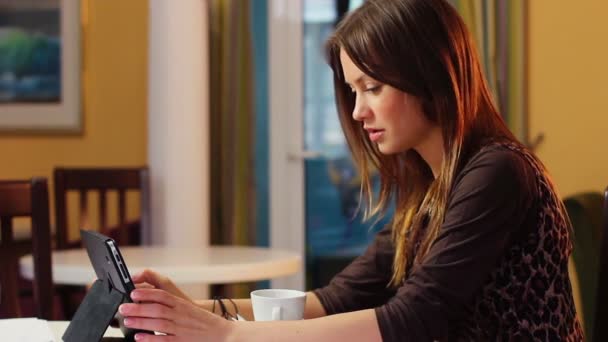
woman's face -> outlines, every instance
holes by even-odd
[[[352,116],[354,120],[361,122],[370,140],[378,145],[380,152],[384,154],[391,154],[403,152],[413,148],[417,149],[428,142],[431,132],[438,127],[426,118],[422,110],[420,100],[416,97],[383,83],[378,82],[362,72],[353,62],[344,50],[340,50],[340,58],[344,76],[347,84],[356,95],[356,101]]]

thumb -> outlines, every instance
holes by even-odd
[[[155,278],[155,273],[152,271],[148,269],[144,269],[144,270],[133,275],[132,274],[132,278],[133,282],[138,283],[145,282],[149,282]]]
[[[144,282],[144,278],[143,271],[131,275],[132,281],[135,283],[139,283]]]
[[[132,276],[132,279],[134,283],[147,283],[157,287],[162,285],[163,277],[157,273],[149,269],[144,269],[144,270]]]

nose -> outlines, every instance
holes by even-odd
[[[357,121],[362,121],[370,115],[370,111],[368,107],[364,102],[363,98],[362,97],[357,95],[356,97],[355,104],[352,114],[353,119]]]

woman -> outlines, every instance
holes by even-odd
[[[167,279],[150,271],[138,275],[134,281],[151,283],[156,289],[137,289],[132,298],[146,304],[126,304],[121,307],[127,326],[167,333],[179,341],[210,339],[219,341],[246,340],[334,341],[346,338],[350,341],[505,340],[582,340],[582,332],[576,316],[567,267],[571,246],[568,220],[562,204],[543,166],[508,130],[496,109],[485,81],[470,36],[457,12],[445,0],[369,0],[343,20],[327,43],[328,60],[333,70],[338,109],[343,129],[363,180],[362,193],[368,216],[382,214],[391,201],[395,201],[396,209],[391,225],[380,232],[367,251],[333,279],[330,285],[308,294],[304,321],[257,322],[230,322],[210,313],[211,301],[192,302]],[[369,170],[373,165],[381,174],[381,188],[378,201],[373,201]],[[251,303],[247,300],[238,300],[239,311],[251,319]],[[142,341],[163,340],[168,337],[139,334]]]

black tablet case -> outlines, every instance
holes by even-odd
[[[113,288],[108,281],[97,279],[78,308],[63,336],[64,342],[71,342],[100,341],[115,315],[119,306],[124,300],[123,294]]]
[[[124,302],[130,302],[126,295],[126,290],[120,280],[120,274],[115,272],[114,265],[104,263],[109,252],[104,242],[111,239],[96,232],[81,231],[81,236],[86,246],[91,262],[98,265],[94,268],[98,278],[83,300],[62,337],[65,342],[81,342],[100,341],[120,306]],[[136,330],[125,329],[121,323],[121,329],[127,341],[133,341]]]

